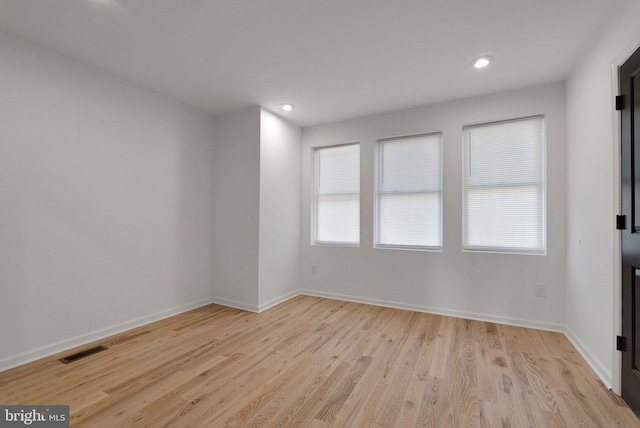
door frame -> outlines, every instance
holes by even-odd
[[[615,96],[619,95],[619,67],[625,63],[636,50],[640,49],[640,33],[615,57],[611,64],[611,94],[612,128],[613,134],[612,138],[614,186],[613,190],[614,200],[613,212],[611,216],[611,228],[615,231],[613,242],[613,313],[613,328],[611,346],[613,355],[612,362],[612,391],[621,396],[622,353],[616,350],[616,337],[622,334],[622,262],[621,233],[615,230],[615,216],[621,213],[621,112],[615,110]]]

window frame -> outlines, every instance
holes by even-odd
[[[398,136],[378,139],[375,144],[374,163],[374,221],[373,225],[374,229],[374,237],[373,248],[380,249],[407,250],[412,251],[443,252],[444,242],[444,190],[444,137],[442,131]],[[440,222],[439,226],[440,230],[440,245],[434,246],[391,244],[380,244],[380,199],[382,194],[408,195],[411,194],[436,194],[439,196]],[[396,140],[400,140],[438,136],[439,140],[440,157],[439,162],[440,171],[439,182],[440,186],[438,191],[408,191],[384,192],[381,190],[382,170],[383,160],[381,151],[384,144]]]
[[[312,176],[311,183],[311,225],[310,229],[311,235],[311,245],[316,246],[324,246],[347,247],[356,248],[360,247],[361,241],[361,157],[361,147],[360,142],[352,142],[339,144],[323,146],[316,146],[311,148],[311,172]],[[341,241],[321,241],[317,239],[318,231],[318,194],[317,190],[319,179],[319,173],[320,173],[318,152],[327,149],[333,149],[348,146],[358,146],[359,150],[358,157],[358,179],[359,183],[358,190],[358,242],[354,243]]]
[[[536,255],[545,256],[547,253],[547,166],[546,147],[547,143],[546,130],[546,118],[544,114],[533,115],[503,120],[499,120],[462,126],[462,152],[463,156],[462,175],[462,248],[463,252],[497,253],[502,254],[525,255]],[[493,186],[480,185],[475,188],[493,188],[522,187],[528,183],[530,186],[539,185],[541,194],[541,249],[534,249],[526,247],[510,247],[487,245],[468,245],[466,241],[467,217],[466,213],[467,199],[467,189],[474,186],[467,186],[466,181],[468,158],[470,154],[467,130],[472,128],[527,120],[536,118],[540,118],[541,136],[541,143],[540,151],[541,161],[540,182],[527,182],[521,181]]]

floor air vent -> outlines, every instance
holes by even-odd
[[[88,349],[75,354],[70,355],[60,359],[61,363],[67,364],[102,351],[109,349],[104,346],[98,346],[93,348]]]

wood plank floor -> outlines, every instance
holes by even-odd
[[[91,345],[0,373],[0,404],[70,404],[71,426],[110,427],[122,426],[247,427],[260,426],[331,427],[640,427],[640,422],[622,400],[606,388],[562,334],[305,296],[299,296],[258,315],[213,304],[97,342],[110,349],[66,365],[56,359]]]

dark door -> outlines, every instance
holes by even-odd
[[[622,334],[625,344],[622,354],[622,397],[639,415],[640,409],[640,48],[619,69],[620,96],[622,94],[621,129],[621,148],[622,214],[626,216],[626,224],[622,234]]]

